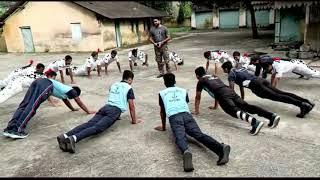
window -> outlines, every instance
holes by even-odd
[[[72,39],[75,41],[80,41],[82,38],[82,33],[80,23],[71,23]]]

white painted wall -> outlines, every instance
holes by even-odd
[[[192,10],[191,19],[191,28],[196,28],[196,19],[195,12],[196,11]]]
[[[272,9],[270,9],[269,14],[269,24],[274,24],[274,18],[275,18],[274,14],[274,10]]]
[[[213,13],[212,11],[213,18],[212,19],[213,23],[212,24],[213,28],[219,28],[219,9],[217,8],[213,8]]]

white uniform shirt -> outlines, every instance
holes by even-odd
[[[177,53],[173,52],[170,52],[169,55],[169,60],[174,62],[177,63],[181,63],[183,60],[179,57]]]
[[[215,64],[216,63],[220,63],[218,62],[223,63],[228,61],[232,62],[233,65],[234,63],[234,59],[225,52],[223,51],[211,51],[210,55],[210,59],[208,60],[213,60]]]
[[[82,65],[76,70],[78,72],[74,72],[77,74],[81,72],[81,74],[83,74],[88,75],[87,70],[88,67],[91,68],[91,72],[96,66],[96,62],[95,60],[91,55],[90,57],[86,59],[85,63]]]
[[[49,64],[46,71],[50,69],[54,71],[54,72],[58,72],[59,70],[63,70],[70,67],[68,64],[67,66],[64,59],[60,59],[62,60],[58,60],[53,62]]]
[[[137,60],[143,62],[144,64],[146,60],[145,59],[145,53],[142,51],[138,50],[137,53],[137,57],[133,56],[132,51],[129,51],[128,56],[129,61],[131,61],[136,62]]]
[[[245,56],[240,56],[239,61],[238,63],[237,61],[238,66],[236,67],[241,68],[243,67],[246,68],[249,66],[250,62],[250,61],[249,57]]]
[[[290,73],[294,70],[296,69],[298,64],[294,62],[289,61],[285,61],[281,60],[279,61],[274,61],[272,65],[273,68],[272,73],[276,73],[276,77],[282,77],[284,73],[285,74]]]
[[[117,54],[114,58],[112,58],[111,53],[107,53],[106,55],[105,53],[105,56],[97,61],[97,65],[99,65],[99,66],[112,63],[114,61],[119,62],[119,58]]]

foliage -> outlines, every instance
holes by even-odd
[[[171,1],[152,1],[148,0],[146,1],[137,1],[140,3],[144,5],[152,8],[157,10],[166,12],[168,15],[172,15],[174,13],[172,12],[173,10]]]

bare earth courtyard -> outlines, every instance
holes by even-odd
[[[253,176],[265,177],[274,176],[320,176],[320,104],[319,79],[306,80],[289,77],[281,80],[279,88],[296,94],[311,100],[316,103],[315,109],[303,119],[299,119],[294,116],[300,111],[294,106],[262,99],[252,94],[250,90],[246,90],[246,101],[277,113],[282,117],[278,127],[274,129],[268,129],[265,125],[257,137],[249,135],[249,125],[224,113],[221,109],[215,110],[207,109],[213,100],[207,93],[203,92],[201,104],[200,115],[194,116],[202,131],[231,146],[230,160],[228,164],[222,167],[215,165],[218,157],[209,150],[194,142],[190,142],[195,171],[186,174],[183,170],[182,157],[175,144],[170,128],[164,132],[158,132],[152,128],[160,124],[158,100],[158,92],[165,88],[162,79],[156,79],[158,73],[152,45],[138,47],[149,54],[150,68],[140,67],[136,68],[133,86],[136,98],[135,103],[138,117],[145,122],[131,126],[128,112],[122,114],[121,119],[105,132],[95,137],[86,139],[76,144],[76,154],[63,153],[59,148],[56,140],[56,136],[90,119],[94,115],[87,115],[82,111],[72,112],[64,106],[56,107],[49,106],[47,102],[43,103],[29,125],[30,136],[23,140],[14,140],[0,136],[0,176],[66,176],[77,177],[81,176],[146,177],[224,177]],[[185,59],[185,63],[176,74],[178,86],[188,89],[190,100],[190,109],[194,110],[194,100],[197,81],[194,74],[195,66],[204,65],[203,51],[207,50],[222,49],[231,54],[235,50],[242,52],[251,52],[256,48],[263,48],[273,41],[272,31],[261,31],[262,38],[257,40],[251,39],[251,31],[225,32],[214,31],[206,33],[190,33],[185,37],[174,40],[169,44],[169,49],[176,52]],[[115,62],[109,66],[109,76],[97,77],[96,71],[92,80],[82,77],[75,77],[76,82],[82,90],[81,98],[92,109],[97,110],[105,104],[108,89],[112,83],[121,80],[121,75],[118,71]],[[67,54],[40,53],[38,54],[0,54],[0,78],[6,77],[9,72],[27,63],[30,58],[47,65],[54,60],[62,58]],[[17,96],[0,105],[0,124],[1,134],[25,94],[26,90]],[[81,65],[90,53],[69,53],[73,58],[73,65]],[[127,54],[129,49],[118,51],[122,70],[129,69]],[[227,83],[226,75],[220,72],[222,79]],[[66,77],[68,84],[70,79]]]

